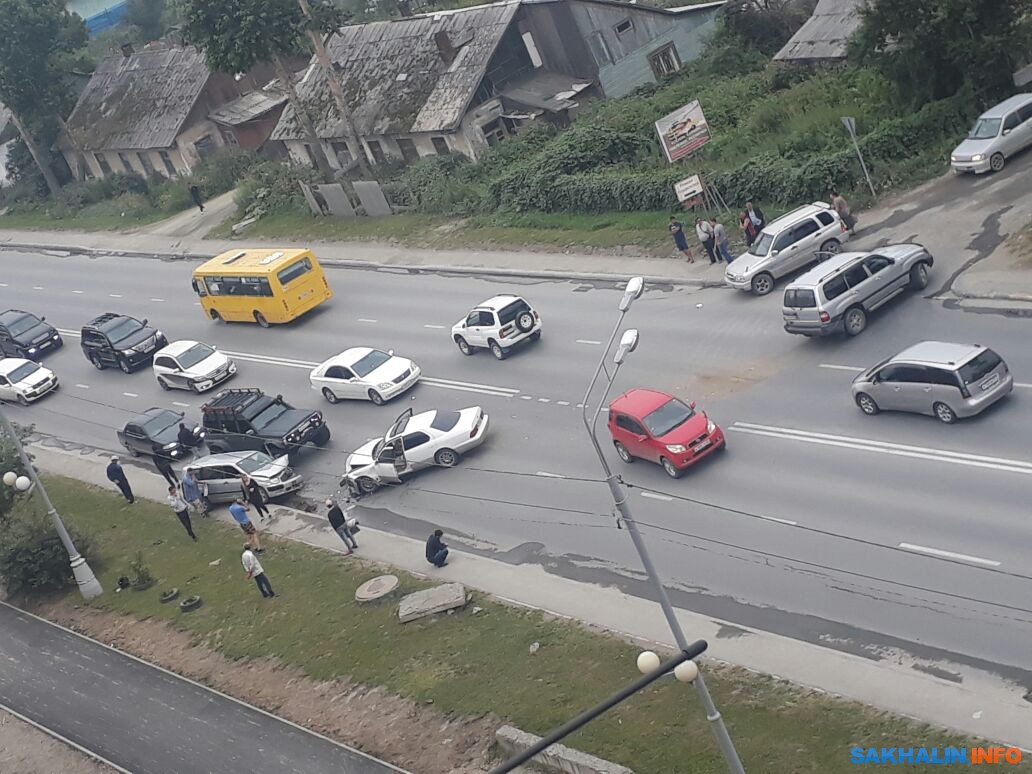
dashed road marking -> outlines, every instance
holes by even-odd
[[[853,372],[860,372],[865,370],[865,368],[856,366],[835,364],[820,364],[819,367],[827,369],[848,371]]]
[[[564,406],[568,406],[571,404],[567,401],[557,401],[557,405]]]
[[[1000,566],[1001,562],[995,560],[957,553],[945,550],[906,543],[900,543],[899,548],[909,551],[915,552],[938,557],[958,560],[986,566],[996,567]]]
[[[128,397],[135,398],[139,397],[139,395],[134,393],[127,392],[123,392],[122,395]]]
[[[770,516],[760,515],[761,519],[791,526],[798,526],[798,522],[794,521]]]
[[[1023,383],[1015,382],[1014,386],[1020,388],[1028,389],[1032,389],[1032,383]]]
[[[90,389],[89,385],[83,384],[76,384],[74,385],[76,388],[85,389]]]
[[[32,290],[42,291],[44,288],[41,286],[33,286]]]
[[[6,283],[0,283],[0,287],[8,287],[8,284]]]
[[[124,297],[120,294],[116,294],[112,293],[113,294],[109,294],[109,297],[114,298],[120,298]]]
[[[424,324],[423,326],[424,328],[433,329],[443,329],[446,327],[442,325],[428,324]]]
[[[185,403],[183,402],[173,401],[172,404],[173,405],[184,408],[189,408],[191,404]]]
[[[377,323],[378,321],[374,319],[362,318],[358,318],[359,323],[360,322],[367,323]]]
[[[524,400],[533,400],[533,397],[528,395],[521,395],[520,398]]]
[[[149,301],[152,302],[164,302],[164,299],[160,298],[150,298]]]
[[[82,294],[85,292],[82,290],[77,290],[79,289],[71,291],[74,294]]]
[[[561,479],[567,478],[565,476],[545,471],[537,471],[535,475],[542,477]]]
[[[545,403],[549,403],[550,401],[550,399],[546,398],[537,398],[538,402]]]
[[[576,339],[576,343],[587,345],[600,345],[602,341],[580,339]]]
[[[642,497],[668,502],[672,502],[673,498],[669,496],[649,491],[642,491],[641,494]]]

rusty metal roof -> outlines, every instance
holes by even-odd
[[[172,145],[210,76],[203,54],[191,47],[156,47],[146,49],[126,57],[118,55],[107,58],[100,63],[81,94],[74,110],[67,123],[83,150],[167,148]]]
[[[328,53],[340,79],[355,128],[360,135],[371,136],[452,130],[459,124],[499,42],[519,8],[519,0],[344,27],[327,44]],[[321,68],[312,66],[297,87],[321,138],[343,137],[345,132]],[[291,106],[287,106],[271,138],[277,140],[303,139],[303,133]],[[444,31],[457,51],[455,59],[448,65],[442,58],[434,35]]]
[[[859,12],[863,0],[819,0],[812,15],[796,33],[773,58],[778,61],[796,61],[842,59],[846,57],[849,38],[858,30],[862,22]]]
[[[263,89],[246,94],[222,106],[209,114],[208,118],[217,123],[229,126],[237,126],[260,117],[280,106],[287,101],[287,96],[278,83],[274,82]]]

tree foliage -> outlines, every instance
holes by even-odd
[[[164,32],[164,24],[165,0],[127,0],[126,21],[139,29],[144,39],[148,41],[160,38]]]
[[[186,40],[205,51],[208,63],[212,70],[230,73],[245,72],[258,63],[268,62],[279,56],[293,54],[302,50],[306,27],[306,21],[296,0],[223,0],[217,3],[207,0],[181,0],[182,32]]]
[[[73,577],[69,564],[69,557],[49,517],[38,510],[26,508],[19,511],[0,526],[0,575],[9,593],[24,593],[62,589],[73,584]],[[91,553],[89,540],[73,529],[69,529],[70,534],[80,554],[89,560]]]
[[[1013,90],[1012,75],[1019,65],[1014,56],[1026,55],[1030,17],[1030,0],[874,0],[862,8],[863,25],[852,41],[851,56],[880,70],[899,84],[902,91],[917,105],[951,96],[968,83],[982,102],[989,102]]]
[[[795,34],[811,15],[817,0],[729,0],[722,9],[728,30],[748,44],[746,49],[752,48],[772,57]]]

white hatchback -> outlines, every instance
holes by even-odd
[[[493,297],[476,306],[461,320],[452,327],[452,337],[461,352],[465,355],[472,355],[477,348],[488,348],[498,361],[504,359],[516,345],[540,340],[542,325],[540,316],[523,297],[505,294]]]
[[[201,393],[209,390],[233,376],[237,370],[235,362],[230,358],[207,344],[190,340],[180,340],[171,343],[155,353],[152,368],[159,386],[166,390],[183,389]]]
[[[310,372],[311,389],[319,390],[325,399],[332,404],[344,399],[368,400],[377,405],[381,405],[413,387],[420,380],[421,370],[412,360],[394,355],[393,350],[385,352],[371,347],[355,347],[346,350],[322,363]]]
[[[20,358],[0,358],[0,400],[16,401],[25,406],[35,401],[58,387],[58,380],[52,371],[33,361]]]

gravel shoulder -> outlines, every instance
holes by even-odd
[[[80,752],[31,725],[0,709],[0,772],[10,772],[20,774],[113,774],[116,770],[97,762]]]

